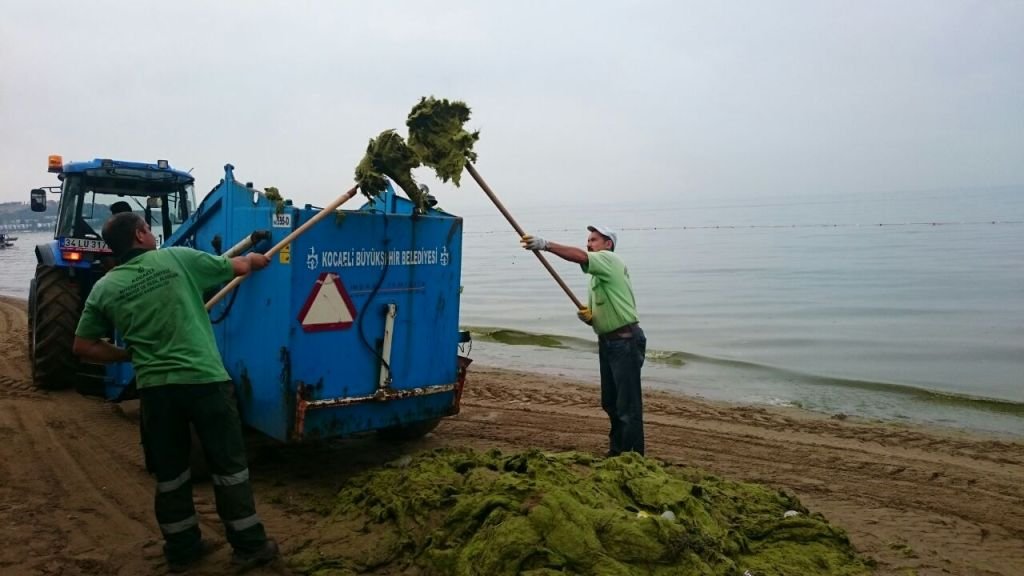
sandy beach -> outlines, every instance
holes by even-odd
[[[805,505],[846,530],[858,551],[875,561],[878,574],[1017,575],[1024,566],[1024,442],[937,429],[828,417],[797,410],[724,405],[663,393],[646,393],[645,398],[648,456],[670,464],[695,466],[727,478],[766,484],[796,494]],[[0,534],[0,573],[36,575],[164,574],[159,534],[152,513],[152,479],[144,472],[138,439],[137,402],[110,404],[69,391],[47,393],[33,389],[27,357],[25,304],[23,300],[0,297]],[[356,473],[406,454],[446,446],[517,451],[534,447],[552,451],[578,450],[601,454],[606,448],[607,420],[599,408],[597,384],[472,365],[460,415],[447,420],[429,437],[405,446],[386,445],[370,437],[303,446],[282,447],[251,436],[251,464],[260,513],[286,556],[318,536],[308,528],[317,521],[300,504],[311,499],[328,497]],[[229,548],[224,544],[209,485],[196,487],[204,532],[222,545],[211,559],[189,573],[218,574],[228,570]],[[286,561],[251,574],[290,574]]]

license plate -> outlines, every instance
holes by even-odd
[[[103,240],[74,238],[61,238],[60,245],[60,249],[69,249],[92,252],[105,252],[109,250]]]

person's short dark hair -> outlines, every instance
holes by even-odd
[[[110,205],[110,210],[112,214],[117,214],[132,211],[131,205],[125,201],[118,201]]]
[[[104,225],[102,231],[102,237],[115,256],[120,256],[128,252],[133,246],[135,242],[135,232],[144,227],[145,221],[138,215],[133,212],[124,212],[113,215]]]

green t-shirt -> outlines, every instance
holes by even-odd
[[[598,252],[588,252],[588,263],[582,265],[583,271],[591,275],[589,290],[589,306],[593,315],[592,327],[597,334],[604,334],[638,321],[634,296],[627,267],[621,258],[612,251],[603,250]]]
[[[139,389],[170,384],[197,384],[227,381],[229,377],[223,365],[203,299],[203,292],[233,278],[231,260],[188,248],[174,247],[144,252],[111,270],[97,282],[87,299],[76,333],[79,337],[93,340],[108,337],[116,327],[131,353]]]

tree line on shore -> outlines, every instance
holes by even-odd
[[[43,212],[32,212],[28,202],[6,202],[0,203],[0,231],[47,229],[52,227],[57,214],[58,203],[54,201],[48,201],[47,211]]]

